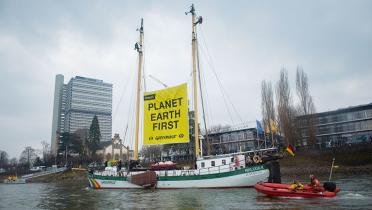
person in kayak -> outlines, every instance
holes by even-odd
[[[315,177],[315,176],[311,174],[309,177],[310,177],[310,181],[311,181],[309,185],[310,186],[315,190],[320,190],[320,188],[321,188],[319,179]]]

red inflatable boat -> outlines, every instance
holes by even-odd
[[[340,190],[341,189],[337,188],[333,182],[334,188],[330,191],[326,190],[323,186],[319,189],[315,190],[313,187],[309,186],[304,186],[303,189],[293,189],[291,188],[291,184],[283,184],[273,183],[259,182],[254,186],[258,193],[259,192],[268,195],[272,196],[291,197],[315,198],[332,197],[336,196],[336,195]]]

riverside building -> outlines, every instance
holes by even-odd
[[[272,140],[268,137],[265,138],[263,135],[257,135],[257,129],[251,127],[247,124],[241,124],[241,125],[230,127],[221,128],[211,132],[208,135],[210,146],[211,154],[216,155],[234,153],[248,153],[261,150],[269,150],[273,148],[272,144]]]
[[[89,129],[93,118],[96,115],[98,119],[101,133],[101,141],[111,141],[112,127],[112,84],[106,83],[101,80],[94,79],[78,76],[71,78],[67,84],[64,84],[64,76],[60,74],[56,76],[53,113],[52,130],[51,140],[52,152],[56,155],[58,147],[58,142],[60,135],[64,132],[74,133],[75,132],[82,129]]]
[[[334,147],[359,143],[363,143],[372,142],[372,103],[368,104],[355,106],[325,112],[317,113],[312,116],[314,120],[317,143],[319,147]],[[301,116],[297,118],[300,127],[299,132],[300,130],[301,142],[306,144],[308,136],[308,128],[306,125],[306,119],[310,116]]]

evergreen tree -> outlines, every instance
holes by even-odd
[[[89,148],[91,152],[92,156],[93,155],[95,154],[97,149],[100,142],[101,136],[99,124],[97,116],[95,115],[93,118],[90,128],[89,133]]]

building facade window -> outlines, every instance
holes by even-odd
[[[361,105],[348,108],[340,109],[333,111],[326,112],[320,113],[315,114],[315,127],[317,140],[317,144],[321,147],[336,146],[340,146],[344,145],[349,144],[372,141],[372,102],[371,104]],[[306,118],[309,116],[301,116],[297,118],[297,122],[300,126],[300,133],[303,143],[308,137],[308,128],[306,125]]]

